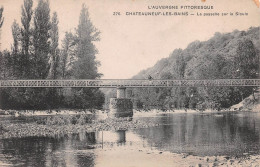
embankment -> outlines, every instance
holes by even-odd
[[[244,100],[237,104],[232,106],[230,109],[232,111],[245,111],[260,112],[260,94],[259,90],[260,92],[259,88],[258,91],[246,98]]]

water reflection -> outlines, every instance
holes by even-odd
[[[96,138],[97,142],[101,143],[103,142],[110,143],[108,142],[114,143],[112,142],[117,143],[125,143],[126,141],[126,131],[124,130],[119,130],[114,133],[109,131],[102,131],[96,132]]]
[[[0,140],[0,160],[10,164],[24,166],[95,166],[101,162],[110,159],[111,156],[115,158],[120,154],[128,150],[156,149],[161,150],[179,153],[185,152],[196,155],[241,155],[244,153],[254,153],[259,154],[260,144],[260,113],[246,113],[240,114],[226,113],[224,114],[174,114],[162,115],[154,117],[135,117],[134,119],[141,119],[144,121],[151,121],[162,124],[161,126],[133,130],[131,131],[118,131],[114,132],[106,131],[87,133],[83,131],[78,134],[62,135],[54,137],[33,137],[4,139]]]
[[[260,143],[259,137],[260,137],[259,129],[260,125],[259,114],[243,115],[244,116],[228,113],[220,115],[212,114],[208,115],[188,114],[182,114],[166,117],[160,117],[160,122],[166,122],[168,123],[157,128],[136,129],[136,133],[146,138],[149,144],[162,150],[180,153],[184,152],[196,155],[234,155],[239,156],[246,152],[259,153]]]
[[[93,132],[89,133],[83,132],[76,134],[57,136],[56,138],[38,137],[14,138],[10,139],[6,139],[0,140],[0,155],[3,155],[5,161],[9,163],[21,166],[94,166],[95,150],[100,148],[98,147],[109,147],[109,148],[117,146],[117,144],[126,142],[126,131],[120,130],[121,131],[112,132],[106,131],[102,132]]]

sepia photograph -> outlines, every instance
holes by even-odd
[[[260,22],[260,0],[0,0],[0,167],[18,166],[23,167],[219,167],[260,167]]]

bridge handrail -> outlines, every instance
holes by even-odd
[[[223,86],[260,86],[260,79],[221,79],[205,80],[207,79],[201,80],[160,80],[152,79],[154,80],[140,79],[95,79],[97,80],[90,79],[82,80],[0,80],[0,87],[106,87],[110,88],[119,87],[200,87]]]

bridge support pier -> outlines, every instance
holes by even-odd
[[[133,115],[133,104],[131,100],[131,99],[126,98],[126,88],[124,87],[118,87],[117,90],[117,98],[112,98],[110,99],[110,103],[109,107],[110,109],[109,116],[114,117],[132,117]]]

